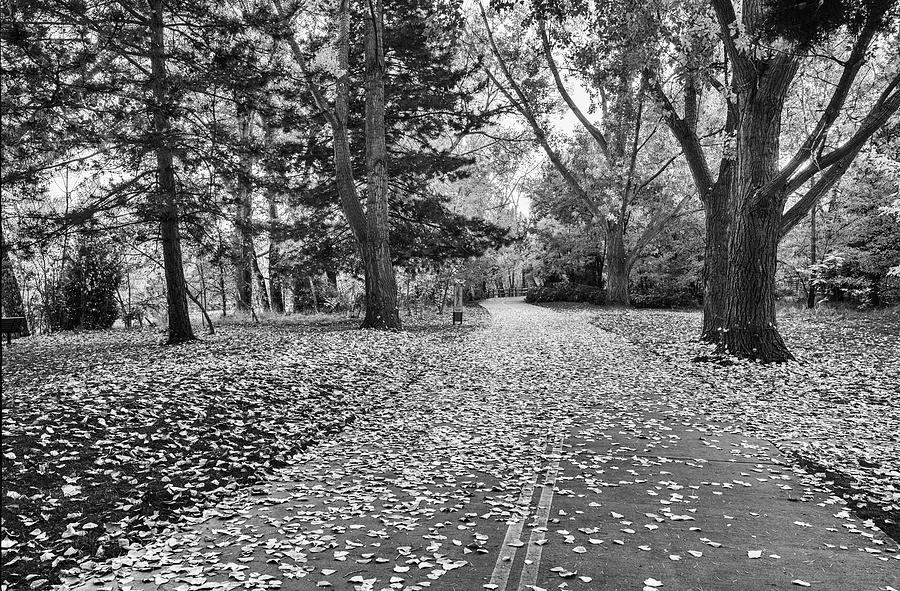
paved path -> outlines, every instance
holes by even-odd
[[[586,314],[554,311],[527,305],[516,298],[487,301],[493,326],[460,339],[409,335],[423,340],[414,379],[384,400],[375,400],[371,413],[334,439],[310,450],[304,463],[282,473],[283,478],[228,502],[198,521],[103,565],[97,578],[80,587],[187,591],[191,589],[398,589],[534,591],[545,589],[700,591],[810,588],[837,591],[900,589],[900,551],[895,543],[849,514],[818,480],[793,469],[771,444],[745,435],[740,428],[707,423],[699,411],[669,402],[669,393],[716,385],[683,383],[623,339],[589,325]]]

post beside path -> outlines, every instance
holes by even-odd
[[[453,323],[454,325],[458,323],[461,325],[463,320],[463,283],[457,283],[454,285],[453,302]]]

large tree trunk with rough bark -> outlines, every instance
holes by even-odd
[[[745,358],[757,359],[764,362],[781,362],[793,359],[777,329],[775,306],[775,275],[783,209],[786,199],[783,191],[764,192],[759,189],[768,185],[778,172],[781,118],[786,92],[798,66],[798,60],[783,56],[759,64],[755,88],[743,89],[738,95],[738,110],[741,114],[736,137],[736,160],[729,201],[730,218],[729,222],[728,269],[724,309],[725,317],[719,351]]]
[[[776,262],[782,204],[782,199],[770,197],[762,199],[763,203],[756,203],[735,214],[731,222],[725,306],[725,322],[719,342],[723,351],[736,356],[770,362],[786,361],[793,359],[777,329],[775,314],[775,280]]]
[[[611,221],[607,221],[606,260],[607,275],[606,290],[606,302],[613,305],[630,306],[629,278],[630,270],[628,265],[624,242],[624,230],[621,223]]]
[[[365,60],[366,68],[366,145],[367,193],[367,239],[362,249],[365,269],[366,293],[366,314],[362,324],[362,328],[401,329],[401,323],[397,298],[397,286],[389,248],[388,188],[387,156],[385,130],[385,65],[383,45],[383,9],[382,0],[375,0],[369,4],[370,9],[366,25]]]
[[[725,313],[724,309],[728,268],[728,225],[729,213],[727,207],[727,199],[728,187],[719,184],[711,191],[704,204],[705,224],[705,255],[703,273],[703,321],[701,340],[712,343],[718,342],[724,326]]]
[[[173,344],[195,339],[188,312],[187,295],[180,240],[179,219],[171,140],[170,100],[165,62],[164,41],[163,0],[150,0],[150,52],[152,72],[153,117],[158,175],[158,206],[167,297],[168,327],[168,343]]]
[[[240,167],[234,187],[235,207],[235,229],[233,241],[237,310],[247,312],[252,305],[253,275],[253,240],[251,224],[252,210],[252,185],[250,180],[251,166],[250,158],[243,154],[240,160]],[[252,110],[240,97],[236,97],[238,138],[242,150],[246,151],[251,132],[251,124]]]

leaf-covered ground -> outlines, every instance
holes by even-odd
[[[160,346],[160,335],[151,330],[56,335],[20,340],[3,349],[2,490],[2,550],[3,588],[43,588],[60,581],[60,575],[75,567],[90,568],[93,562],[122,554],[131,546],[151,539],[185,516],[194,516],[237,489],[258,482],[322,437],[340,431],[368,406],[371,396],[379,390],[401,391],[411,374],[408,365],[398,369],[396,358],[416,359],[415,340],[425,335],[439,339],[448,328],[449,314],[441,318],[407,319],[408,333],[395,334],[354,331],[356,321],[334,319],[318,324],[303,320],[264,325],[229,325],[199,342],[173,347]],[[486,321],[485,311],[475,307],[467,312],[464,333]]]
[[[359,332],[339,327],[268,326],[231,328],[206,342],[170,350],[142,341],[100,339],[95,348],[65,339],[6,357],[15,413],[4,417],[4,433],[16,431],[30,453],[3,460],[66,466],[70,455],[82,462],[48,486],[20,492],[10,510],[35,522],[24,526],[4,517],[4,579],[14,573],[9,587],[38,586],[58,572],[70,589],[77,562],[88,589],[183,591],[222,589],[490,590],[727,588],[734,591],[811,586],[820,590],[893,589],[900,550],[867,517],[854,514],[834,486],[788,461],[762,437],[838,468],[851,457],[868,464],[853,493],[887,500],[892,486],[881,470],[896,470],[896,404],[873,404],[896,380],[891,329],[871,331],[883,351],[865,363],[867,331],[821,332],[807,342],[843,342],[859,369],[829,370],[827,358],[811,351],[806,362],[773,367],[690,363],[701,349],[690,341],[699,317],[688,314],[581,309],[553,311],[509,300],[487,302],[492,318],[462,329],[424,325],[400,334]],[[829,375],[853,385],[837,392],[866,392],[854,415],[813,400]],[[93,478],[118,497],[102,506],[124,513],[93,518],[82,496]],[[40,552],[58,554],[101,530],[109,538],[54,566]],[[55,457],[39,448],[49,415],[64,424],[44,441],[68,440]],[[53,524],[72,524],[72,535],[40,538]],[[40,500],[47,506],[75,501],[79,507],[42,515]],[[148,469],[139,478],[99,459]],[[19,556],[33,557],[46,571],[26,571]],[[135,388],[134,398],[128,384],[142,384],[160,373],[171,378]],[[98,424],[93,444],[76,436]],[[137,505],[144,490],[166,491]],[[41,368],[51,368],[55,379],[41,383]],[[133,436],[131,414],[147,436]]]
[[[597,311],[551,311],[510,299],[485,302],[493,317],[483,331],[405,334],[402,347],[392,346],[391,373],[368,396],[371,406],[343,431],[311,447],[264,484],[234,492],[201,517],[188,517],[178,526],[93,569],[76,588],[169,591],[293,589],[332,589],[364,591],[478,590],[727,589],[734,591],[811,587],[820,591],[895,590],[900,549],[871,522],[856,515],[825,481],[793,464],[769,442],[750,435],[761,431],[753,415],[708,404],[706,390],[732,392],[733,401],[754,400],[757,391],[731,376],[732,367],[708,366],[701,375],[685,369],[690,361],[668,360],[662,346],[652,350],[597,326]],[[615,327],[628,327],[625,317]]]
[[[872,518],[895,539],[900,540],[900,312],[873,313],[839,312],[814,313],[789,309],[780,315],[780,330],[797,361],[780,365],[764,365],[727,359],[724,364],[687,361],[699,357],[712,356],[712,348],[697,342],[702,319],[697,312],[608,310],[578,306],[579,313],[588,314],[593,324],[626,338],[667,364],[673,377],[692,381],[698,386],[687,396],[675,394],[675,400],[684,405],[686,413],[703,412],[715,419],[749,428],[761,437],[770,439],[807,469],[824,474],[863,517]]]

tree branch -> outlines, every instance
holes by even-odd
[[[518,98],[518,101],[514,99],[509,91],[499,82],[485,63],[483,67],[489,78],[516,107],[526,119],[532,128],[538,142],[566,182],[595,217],[604,218],[603,213],[594,201],[587,193],[570,170],[566,167],[558,153],[550,146],[545,132],[538,122],[533,112],[528,104],[528,100],[521,88],[516,82],[502,57],[495,41],[483,6],[479,3],[479,7],[492,52],[500,67],[501,71]]]
[[[656,98],[662,109],[664,119],[684,152],[694,183],[702,200],[705,200],[707,193],[712,187],[714,183],[705,155],[703,148],[696,134],[690,128],[684,120],[679,117],[673,105],[661,87],[658,79],[652,72],[648,72],[649,89]]]
[[[785,184],[793,173],[817,151],[824,141],[828,131],[837,119],[846,101],[848,95],[861,67],[865,62],[865,55],[875,33],[875,26],[872,24],[865,27],[855,42],[840,78],[825,109],[814,128],[792,158],[772,180],[761,191],[765,193],[770,193]]]
[[[898,71],[864,119],[856,131],[844,144],[825,155],[814,160],[786,183],[785,194],[789,195],[798,189],[818,173],[842,162],[846,156],[851,154],[855,157],[861,148],[871,137],[900,107],[900,71]]]
[[[731,0],[709,0],[715,12],[719,23],[721,36],[724,46],[726,55],[731,59],[734,72],[735,79],[739,87],[744,87],[751,82],[753,75],[752,65],[736,46],[732,33],[732,29],[737,27],[737,17]]]
[[[608,162],[612,164],[607,140],[601,130],[594,125],[584,114],[571,97],[564,85],[552,55],[551,47],[543,18],[538,18],[538,28],[542,43],[544,54],[558,90],[560,94],[570,109],[582,125],[596,141]]]
[[[668,222],[677,215],[682,208],[688,203],[693,195],[689,194],[683,197],[670,211],[661,211],[657,213],[642,233],[634,247],[631,250],[626,260],[626,268],[630,269],[637,260],[643,250],[652,240],[656,238]]]
[[[862,143],[855,149],[848,153],[817,180],[803,196],[783,214],[780,229],[779,240],[783,239],[795,226],[801,222],[824,194],[831,189],[847,170],[860,151]]]

